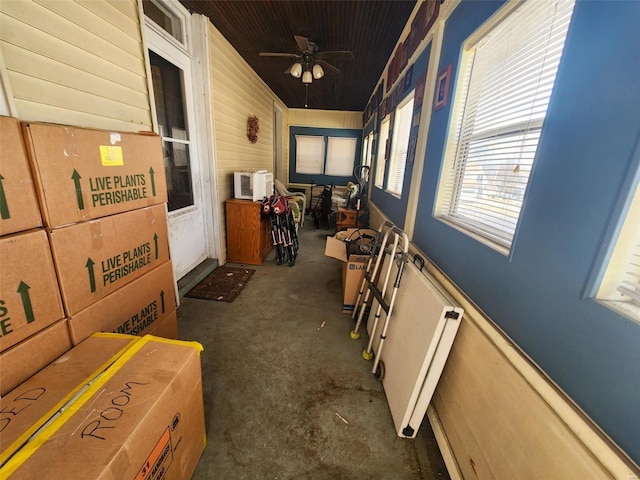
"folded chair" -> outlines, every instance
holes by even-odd
[[[287,189],[282,182],[275,178],[274,184],[277,194],[281,196],[285,196],[289,202],[294,202],[298,204],[297,213],[294,208],[294,219],[296,223],[298,223],[300,227],[303,227],[304,221],[304,213],[306,210],[306,195],[301,192],[292,192]]]

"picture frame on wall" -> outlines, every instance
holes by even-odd
[[[426,79],[426,71],[417,81],[415,86],[414,101],[414,107],[418,107],[422,105],[425,91]]]
[[[407,66],[409,58],[409,43],[408,39],[405,39],[404,43],[401,44],[399,48],[401,52],[401,59],[400,72]]]
[[[410,90],[412,82],[412,76],[414,65],[412,64],[407,70],[404,80],[403,92],[407,92]]]
[[[414,163],[415,155],[417,140],[417,132],[411,134],[408,145],[406,163],[408,165],[413,165]]]
[[[402,89],[403,85],[402,82],[399,82],[394,89],[392,96],[393,96],[393,101],[392,108],[395,109],[396,107],[400,102],[402,97]]]
[[[393,63],[392,62],[393,68],[393,72],[392,83],[395,83],[398,78],[401,71],[402,49],[402,44],[399,44],[395,51]]]
[[[410,44],[409,53],[410,57],[416,51],[420,43],[423,38],[422,33],[424,22],[423,16],[425,11],[425,4],[423,3],[420,7],[417,13],[412,22],[411,29],[409,35],[409,40]]]
[[[424,17],[425,21],[424,26],[424,36],[426,36],[438,17],[440,5],[440,0],[426,0],[424,4],[425,6],[425,10]]]
[[[451,78],[452,65],[450,63],[438,76],[436,82],[435,94],[434,103],[434,111],[439,110],[447,106],[448,102],[450,78]]]
[[[414,102],[414,107],[412,121],[412,127],[418,127],[420,123],[421,111],[421,106],[415,106]]]

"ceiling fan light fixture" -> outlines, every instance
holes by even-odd
[[[319,64],[314,64],[312,70],[314,80],[315,79],[321,79],[324,75],[324,71],[321,65]]]
[[[297,62],[292,65],[290,73],[294,78],[300,78],[302,74],[302,67],[301,63]]]
[[[302,74],[302,83],[308,84],[312,83],[313,79],[312,80],[312,75],[311,71],[307,70]]]

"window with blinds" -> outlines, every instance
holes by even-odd
[[[574,4],[573,0],[543,1],[528,0],[515,9],[478,41],[466,49],[460,66],[458,85],[452,115],[453,127],[445,160],[446,164],[440,186],[436,215],[485,240],[490,244],[509,249],[514,235],[554,82]]]
[[[355,160],[357,139],[349,137],[328,137],[326,168],[326,175],[348,177],[352,176],[354,167]]]
[[[640,218],[640,186],[638,186],[617,238],[614,249],[597,296],[598,300],[628,316],[640,321],[640,224],[637,219]]]
[[[377,157],[374,182],[375,187],[383,189],[385,166],[386,168],[387,143],[389,139],[389,135],[390,119],[387,115],[383,120],[380,127],[379,142],[377,146]]]
[[[303,174],[322,174],[324,171],[324,151],[325,145],[324,136],[296,135],[296,173]]]
[[[367,143],[367,149],[365,157],[363,159],[362,165],[370,167],[372,162],[372,158],[374,153],[374,133],[370,132],[367,138],[368,142]]]
[[[387,191],[397,196],[401,196],[402,192],[406,162],[409,138],[410,134],[413,110],[413,96],[410,96],[404,104],[398,107],[395,117],[392,152],[390,156],[387,179]]]

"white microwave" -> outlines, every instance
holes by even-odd
[[[273,174],[263,170],[252,172],[234,172],[234,195],[236,199],[248,199],[254,201],[262,201],[264,197],[270,197],[273,193]]]

